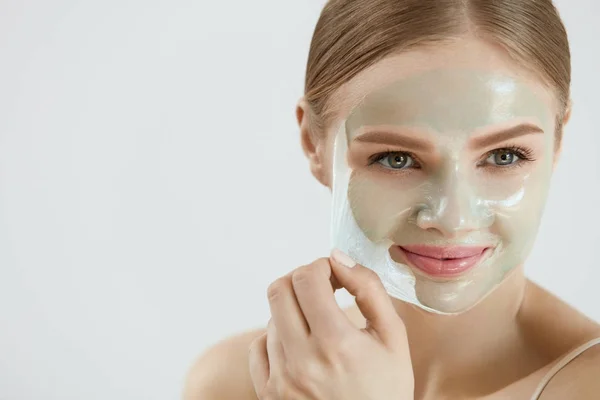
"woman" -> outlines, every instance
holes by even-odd
[[[338,250],[277,280],[267,290],[272,317],[266,330],[246,333],[219,343],[202,356],[188,376],[186,399],[600,399],[600,326],[525,278],[522,265],[536,234],[548,190],[549,179],[559,156],[562,131],[570,116],[570,52],[564,27],[550,0],[331,0],[324,8],[314,34],[308,61],[305,94],[296,108],[302,143],[313,175],[337,195],[340,187],[358,224],[370,241],[383,231],[393,242],[388,252],[393,260],[406,265],[416,277],[414,302],[402,301],[390,295],[393,284]],[[334,154],[345,140],[349,148],[341,153],[353,180],[344,187],[335,171]],[[357,306],[343,311],[336,305],[332,289],[343,287],[356,297]],[[368,136],[364,127],[370,124],[388,127]],[[486,244],[473,256],[473,243]],[[339,143],[340,127],[347,129]]]

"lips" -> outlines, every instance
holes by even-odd
[[[485,251],[490,247],[474,246],[451,246],[443,247],[420,245],[413,245],[409,246],[396,246],[404,255],[409,264],[428,275],[435,277],[456,277],[477,266],[487,252]]]

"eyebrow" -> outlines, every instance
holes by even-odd
[[[373,131],[374,132],[369,132],[356,136],[354,140],[358,142],[365,142],[377,144],[384,144],[393,145],[417,151],[425,151],[432,150],[434,147],[430,142],[414,138],[413,136],[408,136],[404,134],[395,132]]]
[[[542,129],[536,125],[528,123],[524,123],[504,130],[481,137],[473,138],[469,147],[474,148],[479,148],[490,147],[496,144],[525,135],[544,133]]]

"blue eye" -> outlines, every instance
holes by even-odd
[[[415,164],[414,160],[409,154],[402,152],[389,152],[382,155],[375,161],[387,168],[394,169],[403,169],[411,167]]]

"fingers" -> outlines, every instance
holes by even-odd
[[[272,320],[276,327],[281,341],[284,347],[298,344],[308,336],[309,332],[309,327],[295,295],[293,287],[291,273],[272,283],[267,290]]]
[[[267,351],[267,334],[265,333],[254,340],[251,344],[249,350],[249,361],[250,375],[256,393],[258,397],[264,390],[268,381],[270,368],[269,365]]]
[[[336,249],[331,253],[331,263],[332,271],[341,286],[347,289],[349,293],[355,297],[356,303],[361,312],[368,322],[370,329],[374,330],[382,341],[389,346],[403,346],[406,341],[404,334],[404,325],[397,313],[378,275],[373,271],[356,263],[347,255]]]
[[[296,269],[292,275],[292,283],[296,297],[310,329],[311,334],[322,337],[334,335],[353,326],[336,301],[332,285],[337,286],[336,282],[331,281],[332,276],[331,267],[328,258],[320,259],[309,265]]]
[[[267,349],[267,356],[271,372],[281,371],[284,364],[284,350],[277,331],[276,326],[271,319],[268,324],[267,331],[266,347]]]

